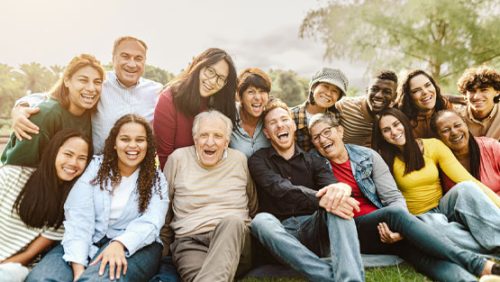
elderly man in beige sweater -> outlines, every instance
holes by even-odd
[[[169,196],[171,200],[166,222],[162,235],[164,243],[164,254],[171,250],[174,263],[183,281],[233,281],[245,241],[249,239],[249,224],[257,209],[257,199],[255,189],[248,169],[245,154],[227,147],[232,131],[232,123],[228,118],[219,112],[212,110],[198,114],[195,118],[192,131],[195,145],[178,149],[169,156],[164,172],[169,184]],[[175,233],[175,241],[170,240]]]

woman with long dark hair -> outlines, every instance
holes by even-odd
[[[212,108],[221,112],[229,118],[234,123],[236,119],[235,97],[237,80],[237,74],[231,57],[223,50],[216,48],[209,48],[194,58],[190,65],[162,91],[155,109],[153,125],[158,147],[158,154],[162,169],[168,157],[175,149],[193,145],[194,143],[191,131],[195,115],[202,111]]]
[[[129,114],[120,118],[115,124],[106,140],[103,156],[95,156],[88,168],[72,189],[64,206],[65,212],[65,233],[62,243],[45,256],[28,277],[26,281],[69,281],[81,279],[94,280],[105,274],[110,280],[131,281],[147,281],[156,273],[160,259],[162,248],[159,232],[164,223],[168,205],[167,184],[162,173],[158,171],[155,161],[155,147],[152,131],[147,120],[137,115]]]
[[[430,126],[430,119],[435,112],[445,109],[451,109],[452,105],[441,93],[441,91],[435,80],[429,74],[422,70],[414,70],[407,74],[402,81],[399,91],[399,103],[398,107],[402,112],[406,114],[410,121],[411,127],[413,131],[413,135],[418,138],[429,138],[436,137]]]
[[[50,247],[56,241],[62,239],[63,231],[62,225],[64,217],[63,205],[72,186],[76,180],[83,172],[89,161],[92,154],[92,144],[86,135],[73,129],[64,129],[55,134],[47,145],[37,168],[22,166],[7,165],[0,167],[0,243],[0,263],[19,263],[23,265],[28,265],[41,253]]]
[[[440,229],[453,241],[464,248],[483,253],[495,253],[500,246],[500,198],[487,187],[471,175],[458,161],[448,147],[439,140],[434,138],[426,139],[415,138],[411,129],[410,122],[404,113],[396,109],[387,109],[382,112],[374,125],[373,146],[375,150],[379,152],[389,167],[395,179],[398,186],[406,200],[410,212],[421,217],[422,219],[431,218],[435,215],[445,215],[444,221],[453,221],[455,225]],[[439,175],[439,168],[452,180],[457,183],[447,194],[443,196]],[[457,236],[456,232],[465,233],[465,236]]]
[[[90,139],[92,134],[91,129],[91,111],[95,110],[97,103],[100,98],[102,85],[105,75],[104,70],[100,63],[94,56],[86,54],[82,54],[73,58],[65,69],[62,76],[49,93],[50,98],[39,105],[40,112],[29,119],[39,128],[39,133],[31,137],[31,141],[26,139],[21,141],[12,133],[10,139],[1,156],[1,163],[6,164],[36,167],[41,157],[43,150],[53,136],[60,130],[66,128],[73,128],[83,131]]]
[[[455,156],[468,172],[500,196],[500,141],[486,136],[476,137],[472,135],[463,117],[451,110],[443,110],[436,113],[431,120],[431,128],[435,131],[442,142],[449,147]],[[444,174],[442,176],[444,190],[448,191],[456,184]]]

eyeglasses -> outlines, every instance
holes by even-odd
[[[320,132],[320,133],[313,136],[312,138],[312,142],[314,143],[318,143],[320,140],[320,136],[326,138],[330,137],[332,135],[333,131],[332,128],[334,127],[328,127],[324,129]]]
[[[216,85],[220,88],[221,88],[226,84],[227,80],[227,78],[222,75],[217,74],[217,73],[214,68],[213,68],[209,66],[204,68],[203,73],[206,78],[211,79],[216,77]]]

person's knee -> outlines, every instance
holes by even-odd
[[[275,228],[272,227],[278,226],[280,225],[280,221],[274,216],[272,214],[263,212],[264,213],[258,213],[254,218],[251,223],[250,227],[253,234],[255,234],[255,232],[262,232],[269,231]]]
[[[233,229],[244,230],[246,226],[246,224],[245,219],[235,216],[226,216],[220,221],[218,225],[222,227],[222,226],[226,229]]]

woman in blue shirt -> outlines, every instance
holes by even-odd
[[[106,140],[103,156],[95,156],[88,168],[73,188],[65,204],[65,234],[61,245],[55,248],[34,268],[26,281],[62,281],[93,280],[103,275],[111,280],[132,281],[147,281],[156,273],[160,259],[162,248],[159,232],[164,223],[168,205],[167,184],[162,173],[157,168],[155,162],[155,147],[151,128],[145,118],[132,114],[121,117],[115,124]]]

